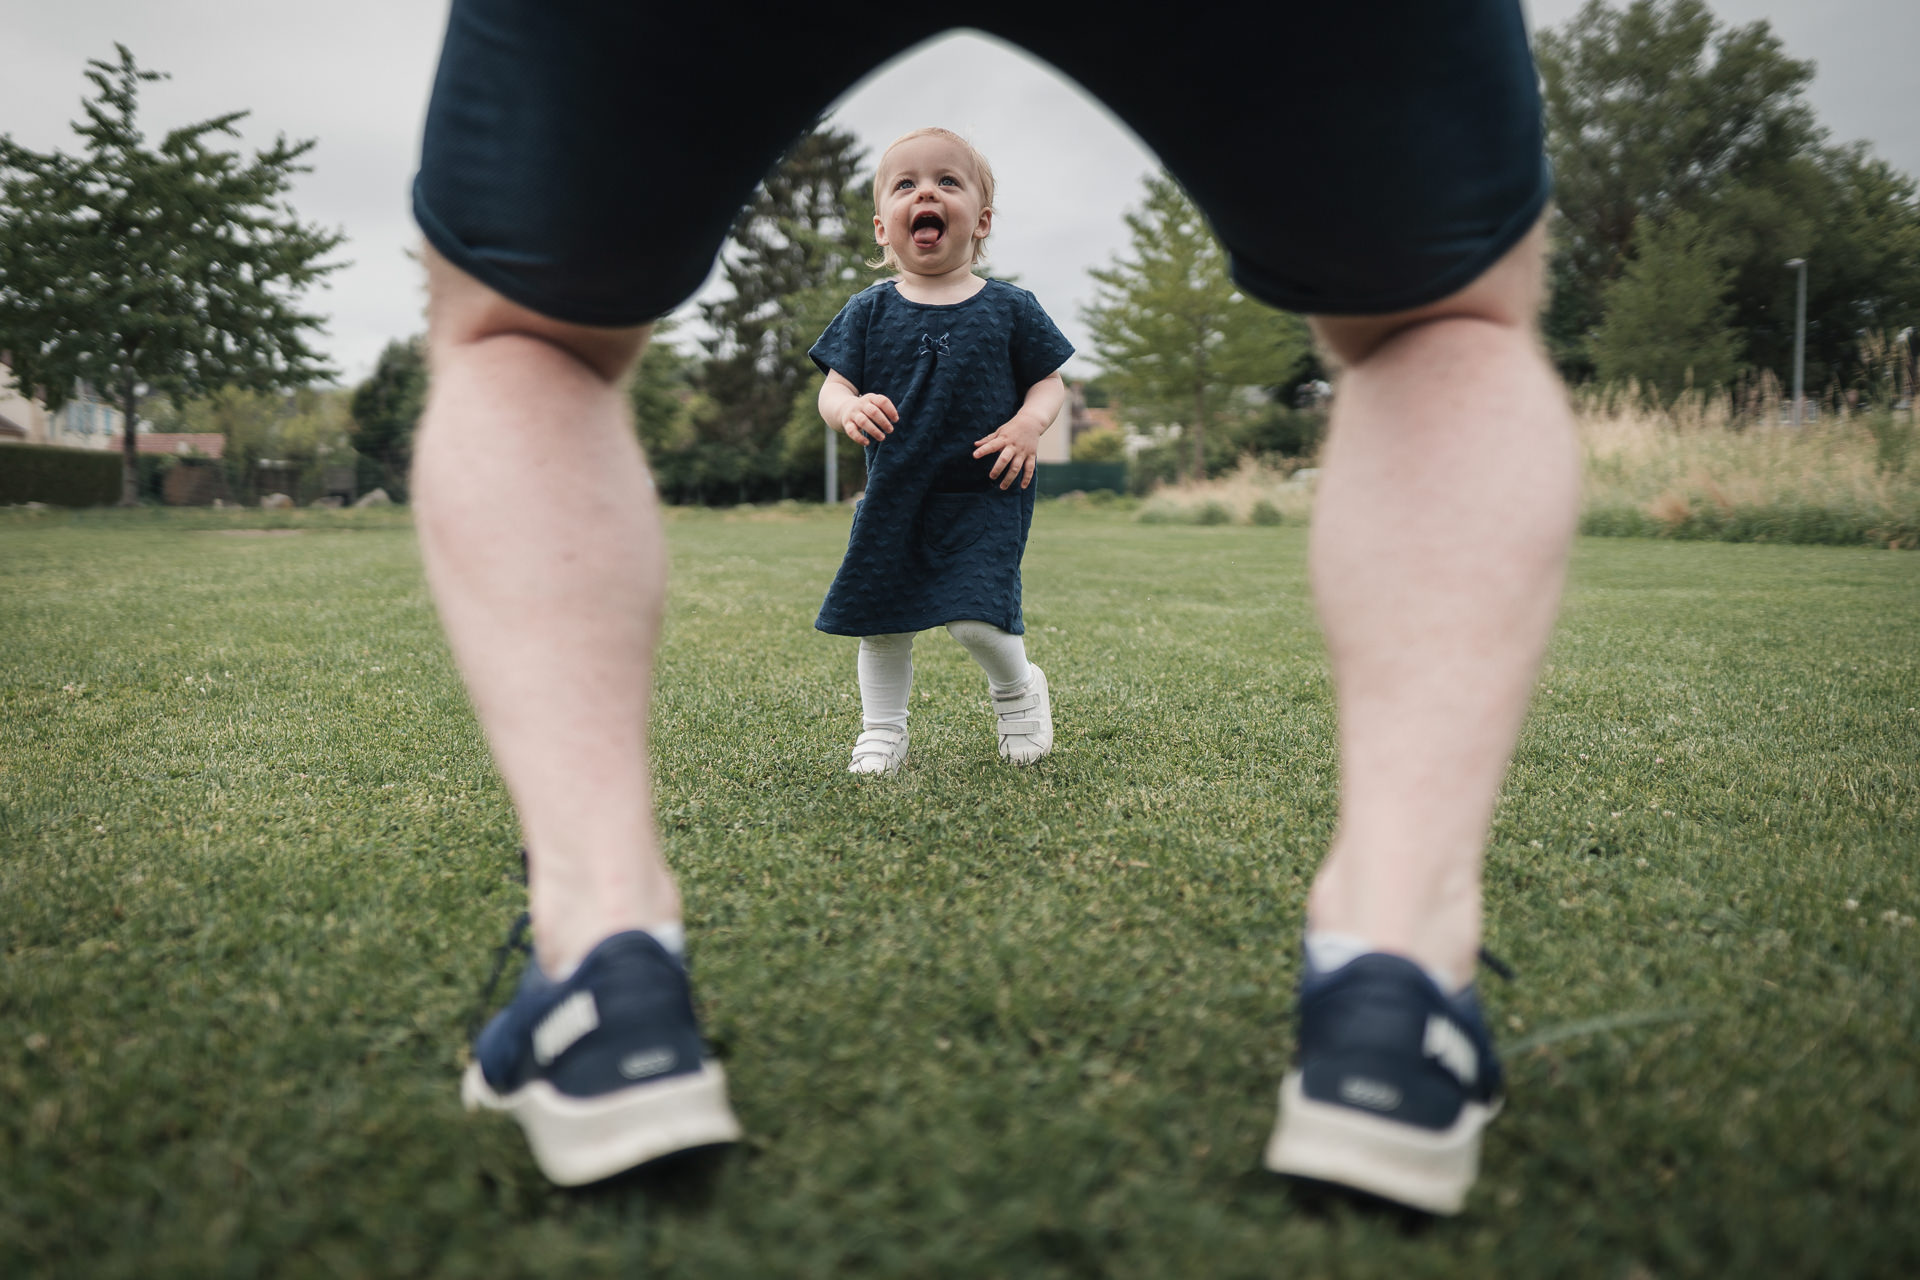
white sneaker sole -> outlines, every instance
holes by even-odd
[[[1311,1100],[1304,1095],[1299,1071],[1288,1074],[1281,1086],[1279,1120],[1264,1154],[1264,1166],[1272,1172],[1343,1185],[1435,1215],[1458,1214],[1477,1175],[1482,1131],[1501,1106],[1468,1103],[1451,1129],[1435,1132],[1364,1114],[1348,1107]]]
[[[743,1132],[727,1101],[724,1073],[718,1063],[706,1062],[698,1073],[630,1087],[601,1097],[583,1099],[563,1095],[549,1083],[536,1080],[505,1097],[490,1089],[477,1062],[469,1064],[462,1081],[462,1101],[467,1109],[507,1112],[520,1124],[539,1167],[552,1182],[566,1187],[591,1183],[678,1151],[738,1141]]]

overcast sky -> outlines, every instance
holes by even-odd
[[[78,116],[86,60],[112,57],[114,41],[128,44],[142,64],[173,74],[143,95],[143,120],[152,139],[167,128],[235,109],[250,109],[243,141],[256,148],[278,134],[319,140],[292,198],[302,218],[347,233],[339,256],[351,262],[308,302],[331,319],[322,343],[349,383],[366,375],[384,342],[423,329],[422,290],[406,250],[417,241],[406,198],[446,5],[443,0],[0,0],[6,71],[0,78],[0,131],[35,149],[76,149],[67,123]],[[1124,246],[1123,209],[1137,201],[1154,158],[1121,126],[1059,75],[1002,43],[957,33],[921,47],[860,83],[835,109],[834,122],[860,136],[871,153],[908,128],[937,123],[967,134],[993,162],[999,184],[992,264],[1032,289],[1077,347],[1087,345],[1078,312],[1092,294],[1087,268],[1106,263]],[[1769,19],[1790,55],[1818,64],[1808,97],[1836,141],[1863,139],[1907,174],[1920,173],[1920,79],[1913,70],[1920,41],[1920,0],[1711,0],[1723,23]],[[1578,9],[1580,0],[1531,0],[1535,28],[1561,24]],[[1069,371],[1094,371],[1079,357]]]

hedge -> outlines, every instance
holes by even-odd
[[[113,504],[120,499],[122,487],[122,457],[119,451],[103,451],[30,444],[0,445],[0,504],[37,502],[66,507],[82,507]]]
[[[1128,469],[1125,463],[1066,462],[1062,463],[1042,462],[1036,466],[1037,495],[1045,497],[1059,496],[1068,492],[1106,490],[1125,494],[1128,484]]]

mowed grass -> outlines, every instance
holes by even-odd
[[[513,821],[435,627],[406,527],[312,516],[255,534],[225,520],[0,518],[0,1276],[1115,1276],[1908,1276],[1920,1269],[1920,555],[1884,551],[1590,539],[1578,546],[1568,608],[1496,822],[1487,871],[1489,944],[1520,976],[1482,984],[1512,1078],[1467,1215],[1429,1226],[1300,1194],[1256,1171],[1291,1044],[1289,1005],[1304,891],[1334,819],[1333,716],[1297,528],[1144,526],[1120,515],[1042,506],[1026,567],[1030,649],[1054,684],[1059,744],[1043,765],[1016,773],[996,761],[983,679],[943,633],[919,642],[912,761],[892,782],[842,772],[857,722],[852,645],[809,626],[845,538],[845,514],[686,515],[670,522],[675,578],[656,697],[657,804],[687,899],[699,995],[750,1139],[714,1173],[564,1194],[545,1185],[509,1122],[460,1112],[454,1084],[490,954],[521,907]]]

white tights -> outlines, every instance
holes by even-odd
[[[911,652],[916,632],[861,637],[857,662],[864,725],[906,728],[912,677]],[[983,621],[959,620],[945,624],[951,636],[963,646],[987,674],[992,694],[1003,697],[1021,691],[1031,676],[1022,638]]]

